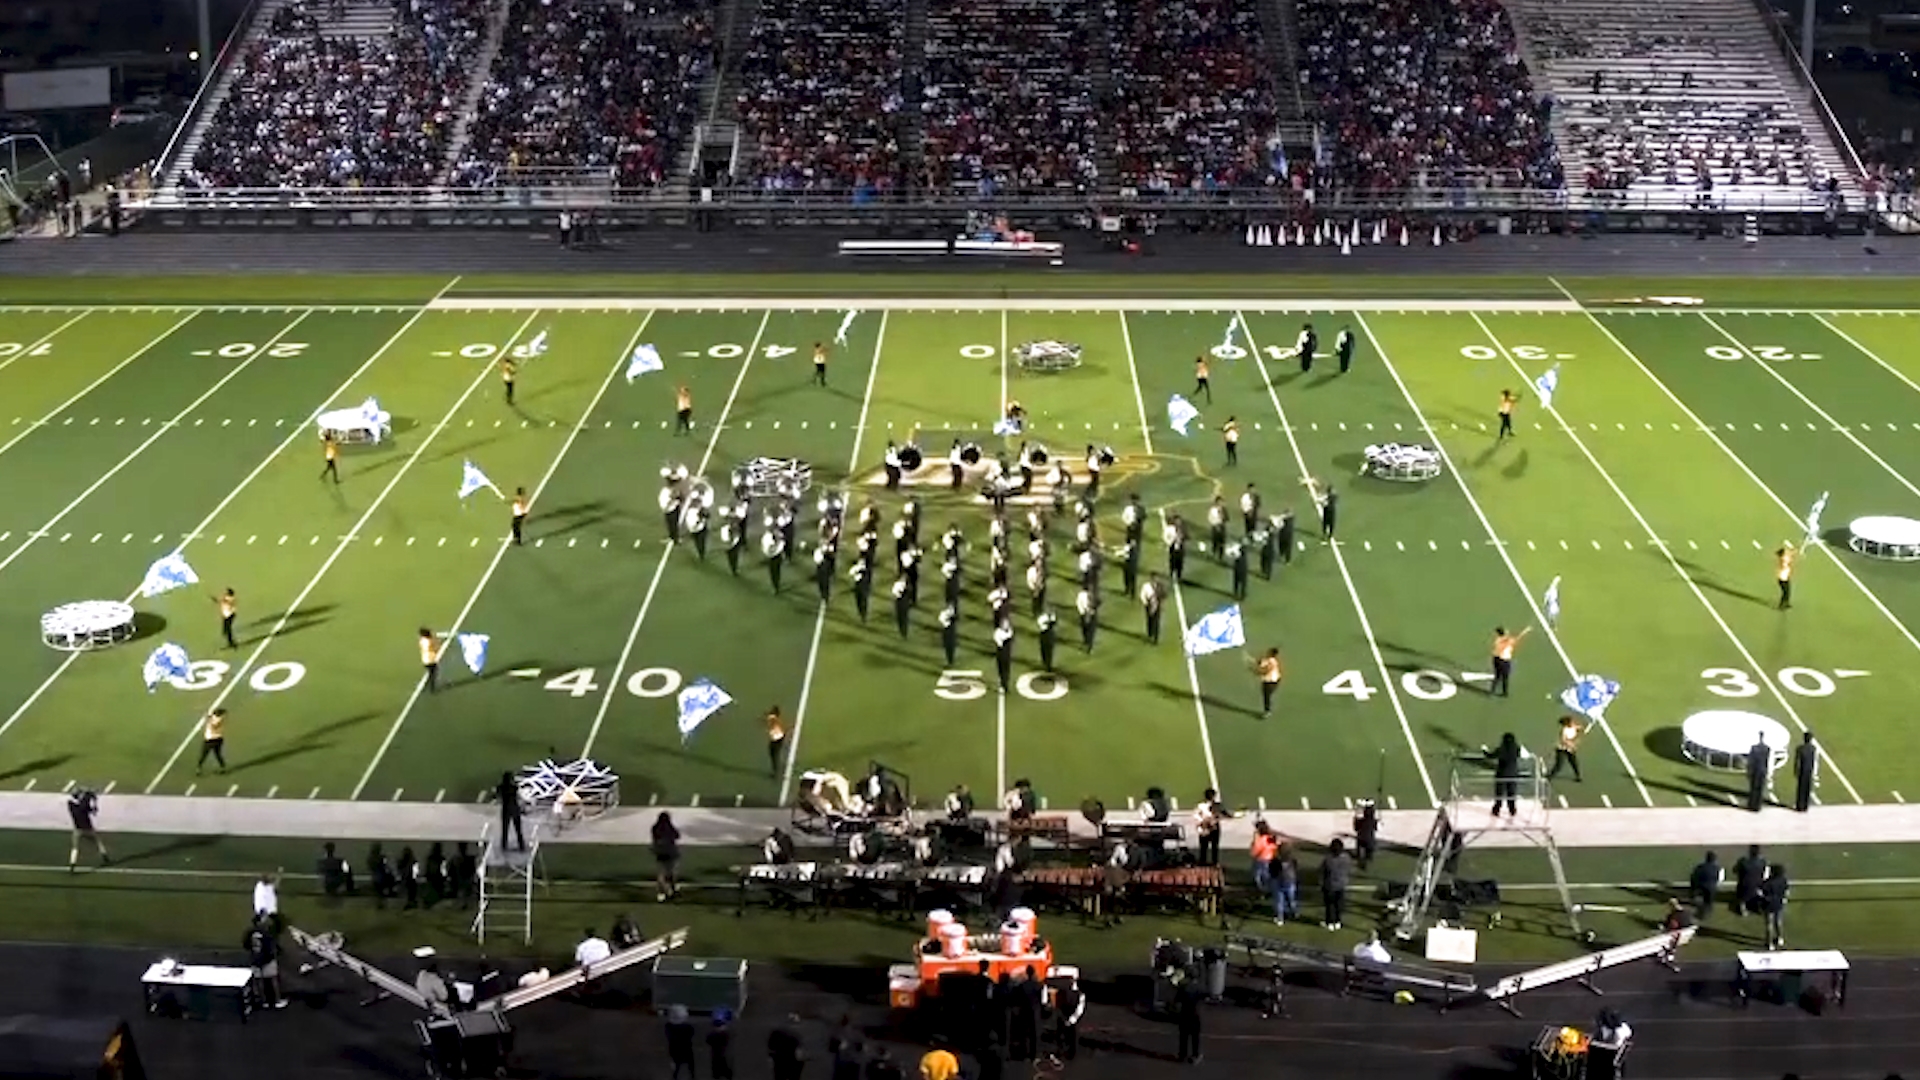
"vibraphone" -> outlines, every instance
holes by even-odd
[[[739,890],[738,904],[741,911],[758,894],[770,905],[817,915],[819,908],[864,907],[885,910],[912,910],[924,906],[929,896],[946,906],[985,907],[989,873],[985,866],[953,865],[925,868],[903,863],[799,862],[781,865],[763,864],[735,867]]]
[[[1219,867],[1188,867],[1182,868],[1147,870],[1126,874],[1114,899],[1130,896],[1150,901],[1192,904],[1202,914],[1217,913],[1225,892],[1225,875]],[[1063,906],[1079,908],[1093,915],[1101,914],[1102,899],[1109,895],[1106,869],[1101,867],[1033,868],[1022,873],[1021,882],[1026,888]]]
[[[1225,892],[1225,874],[1219,866],[1201,866],[1141,871],[1131,877],[1130,886],[1140,897],[1157,900],[1168,900],[1194,904],[1202,914],[1212,914],[1218,911]]]
[[[1002,828],[1003,838],[1009,842],[1022,838],[1032,841],[1044,841],[1063,849],[1070,846],[1071,834],[1068,815],[1036,815],[1030,818],[1019,820],[1007,819]]]

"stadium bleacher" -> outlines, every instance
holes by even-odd
[[[1004,192],[1068,192],[1098,179],[1097,148],[1100,126],[1094,91],[1095,62],[1106,59],[1090,44],[1097,32],[1092,20],[1098,9],[1068,0],[930,0],[927,18],[926,74],[919,107],[924,118],[924,182],[930,190],[989,188]]]
[[[901,184],[902,126],[908,119],[903,99],[905,0],[763,0],[739,67],[740,83],[736,103],[738,120],[752,156],[742,180],[766,190],[871,188],[884,192]]]
[[[483,0],[391,0],[375,4],[292,0],[267,17],[239,55],[228,91],[199,141],[182,183],[191,187],[393,187],[422,185],[436,179],[484,33],[489,5]]]
[[[517,171],[568,169],[607,174],[622,188],[654,188],[668,181],[679,147],[693,129],[701,85],[713,72],[716,50],[710,6],[695,0],[608,0],[604,2],[556,4],[541,0],[515,0],[507,14],[503,37],[452,175],[456,186],[473,187],[510,182]]]
[[[1527,52],[1538,60],[1554,101],[1552,123],[1575,190],[1621,192],[1640,203],[1679,208],[1706,200],[1725,208],[1824,206],[1829,181],[1851,193],[1853,172],[1810,108],[1765,25],[1752,6],[1736,0],[1700,0],[1680,7],[1648,0],[1515,0],[1514,11]]]

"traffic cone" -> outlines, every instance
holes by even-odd
[[[1400,232],[1399,242],[1402,247],[1408,246],[1410,240],[1408,227],[1404,223]]]
[[[1439,247],[1443,244],[1441,227],[1437,224],[1434,229],[1432,241],[1432,246]]]
[[[1257,240],[1256,228],[1253,224],[1249,224],[1246,231],[1245,242],[1247,246],[1256,246]]]

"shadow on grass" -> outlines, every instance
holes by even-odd
[[[222,842],[223,838],[216,835],[174,837],[154,846],[116,855],[115,864],[121,868],[165,861],[171,856],[212,847]]]
[[[133,631],[129,641],[138,641],[157,636],[165,630],[168,624],[165,618],[155,613],[147,612],[136,612],[133,619]]]
[[[307,607],[290,610],[283,617],[285,621],[280,627],[275,636],[284,636],[317,626],[327,621],[338,605],[330,604],[320,604]],[[269,619],[263,618],[255,621],[254,625],[269,623]]]
[[[0,783],[53,770],[73,759],[74,755],[70,753],[62,754],[38,758],[0,772]]]
[[[1685,572],[1689,580],[1700,588],[1732,598],[1764,606],[1771,606],[1771,602],[1766,597],[1725,585],[1703,567],[1686,559],[1674,558],[1674,562]],[[1650,555],[1663,560],[1668,556],[1657,548],[1643,548]]]
[[[1212,694],[1203,693],[1199,696],[1201,701],[1208,709],[1228,713],[1235,713],[1258,718],[1261,712],[1258,708],[1235,702],[1231,702]],[[1193,690],[1188,687],[1177,687],[1169,684],[1156,682],[1151,684],[1151,688],[1166,698],[1183,701],[1193,700]]]
[[[1522,478],[1526,473],[1529,463],[1528,452],[1523,448],[1515,458],[1500,469],[1500,473],[1504,478],[1515,480]]]
[[[373,712],[363,712],[327,724],[304,733],[298,741],[263,754],[238,761],[227,771],[232,775],[260,768],[330,747],[334,744],[332,736],[358,727],[379,718],[381,714]]]

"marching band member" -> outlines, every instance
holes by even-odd
[[[895,522],[892,526],[890,531],[895,543],[895,550],[896,558],[906,550],[911,543],[910,529],[906,521],[902,519]]]
[[[833,577],[836,569],[832,548],[825,544],[816,547],[813,553],[815,568],[815,578],[818,591],[822,604],[830,601]]]
[[[1077,520],[1075,526],[1075,542],[1082,545],[1094,545],[1097,541],[1098,527],[1097,522],[1091,515],[1091,510],[1088,504],[1081,503],[1077,504]]]
[[[1036,535],[1028,542],[1028,555],[1030,563],[1046,563],[1049,554],[1048,543],[1043,535]]]
[[[796,538],[798,517],[793,499],[783,498],[778,505],[776,516],[776,523],[781,534],[783,551],[787,561],[792,562],[797,556],[797,547]]]
[[[950,474],[950,489],[957,491],[962,487],[964,473],[963,448],[960,440],[955,438],[947,458],[947,464]]]
[[[1072,476],[1062,460],[1056,458],[1051,462],[1048,474],[1052,505],[1056,514],[1064,512],[1072,482]]]
[[[1101,561],[1098,549],[1091,544],[1087,544],[1079,551],[1076,562],[1080,582],[1083,587],[1098,590]]]
[[[871,563],[865,559],[857,559],[849,571],[853,587],[856,609],[863,624],[867,621],[872,586]]]
[[[1121,561],[1123,578],[1123,591],[1130,596],[1137,592],[1139,570],[1140,546],[1138,538],[1130,538],[1125,541],[1117,554]]]
[[[1227,534],[1228,511],[1221,496],[1216,495],[1208,510],[1209,540],[1210,551],[1216,561],[1220,561],[1224,556]]]
[[[1136,542],[1140,541],[1145,521],[1145,511],[1140,502],[1138,493],[1130,493],[1128,502],[1122,512],[1122,520],[1126,537]]]
[[[1160,577],[1156,574],[1140,589],[1139,598],[1143,608],[1147,641],[1151,644],[1159,644],[1161,619],[1165,588]]]
[[[1204,866],[1218,866],[1220,849],[1222,818],[1226,816],[1215,789],[1207,788],[1193,812],[1197,841],[1197,861]]]
[[[987,599],[992,617],[997,622],[1003,621],[1007,616],[1007,610],[1010,600],[1010,594],[1004,583],[997,581],[987,594]]]
[[[1335,349],[1339,364],[1339,370],[1343,375],[1349,371],[1355,348],[1355,337],[1350,327],[1343,327],[1336,337]]]
[[[944,590],[945,602],[951,605],[958,602],[962,587],[961,567],[958,559],[950,557],[942,563],[942,570],[945,586]]]
[[[899,634],[904,639],[909,635],[909,618],[912,605],[906,578],[897,578],[891,587],[896,623]]]
[[[944,555],[950,559],[958,559],[964,545],[964,535],[956,524],[951,524],[942,535],[940,544]]]
[[[1239,500],[1239,508],[1242,514],[1244,531],[1250,534],[1256,531],[1261,522],[1261,499],[1254,484],[1249,482]]]
[[[776,826],[762,844],[763,862],[774,865],[787,865],[793,861],[795,850],[794,843],[790,835]]]
[[[938,617],[941,634],[941,641],[947,667],[952,668],[956,662],[958,639],[958,621],[957,598],[952,598],[941,610]]]
[[[1036,507],[1029,510],[1027,517],[1027,527],[1030,538],[1041,538],[1045,536],[1047,522],[1045,512],[1041,509]]]
[[[1292,508],[1284,509],[1274,521],[1276,554],[1282,563],[1290,565],[1296,548],[1295,530],[1295,518]]]
[[[1260,571],[1264,580],[1272,580],[1276,558],[1277,546],[1275,542],[1275,533],[1264,524],[1249,533],[1247,542],[1259,550]]]
[[[1020,490],[1029,492],[1033,487],[1033,454],[1027,444],[1023,442],[1017,456],[1018,466],[1021,476]]]
[[[1076,610],[1079,616],[1084,651],[1090,653],[1093,649],[1098,627],[1098,607],[1097,594],[1088,588],[1082,587],[1076,597]]]
[[[999,693],[1005,694],[1012,678],[1012,664],[1014,632],[1010,618],[1001,618],[996,624],[993,634],[996,667],[999,678]]]
[[[1238,422],[1236,417],[1230,416],[1222,427],[1222,435],[1226,459],[1226,467],[1236,466],[1238,462],[1238,445],[1240,434]]]
[[[997,549],[1003,548],[1008,541],[1008,527],[1004,515],[1004,507],[996,509],[994,516],[989,520],[989,534],[990,544]]]
[[[1039,635],[1039,650],[1043,670],[1051,674],[1054,670],[1054,657],[1057,638],[1057,616],[1050,608],[1039,612],[1037,616]]]
[[[745,504],[737,504],[723,516],[721,527],[721,537],[725,550],[730,571],[733,576],[738,576],[740,552],[745,542],[746,534],[743,516],[745,512]]]
[[[1088,481],[1085,494],[1085,499],[1092,500],[1098,497],[1102,470],[1104,463],[1102,456],[1093,445],[1089,444],[1087,448],[1086,459],[1086,466],[1088,474]]]
[[[706,542],[709,525],[707,511],[703,502],[693,500],[684,512],[684,525],[694,544],[698,558],[703,562],[706,557]]]
[[[1003,795],[1001,807],[1011,821],[1031,820],[1038,807],[1038,802],[1029,779],[1022,778],[1016,780],[1014,786]]]
[[[1297,338],[1296,348],[1300,361],[1302,373],[1310,372],[1317,346],[1318,340],[1312,324],[1309,322],[1304,324]]]
[[[922,867],[930,868],[941,864],[944,860],[943,846],[940,842],[940,835],[930,827],[923,827],[914,834],[911,847],[915,861]]]
[[[944,805],[946,814],[949,821],[964,823],[971,819],[975,808],[975,800],[966,784],[959,784],[946,796]]]
[[[880,511],[870,501],[861,508],[858,517],[859,531],[863,533],[876,532],[879,524]]]
[[[682,500],[677,486],[670,478],[659,493],[657,501],[662,514],[669,542],[677,544],[680,536],[681,522],[683,510]]]
[[[902,464],[896,444],[890,440],[885,450],[883,460],[886,478],[885,486],[887,490],[892,491],[899,489],[902,472]]]
[[[743,465],[733,470],[731,477],[731,484],[733,499],[735,503],[748,501],[750,497],[750,474],[748,468]]]
[[[906,598],[910,606],[918,606],[919,563],[923,552],[917,547],[910,547],[899,555],[899,563],[902,580],[906,587]]]
[[[774,593],[779,594],[781,587],[781,575],[786,547],[779,531],[762,532],[761,545],[763,554],[766,559],[770,582]]]
[[[990,572],[996,575],[1004,575],[1006,571],[1007,557],[1005,546],[995,546],[990,549],[989,558]]]
[[[1045,563],[1036,561],[1029,564],[1025,573],[1025,582],[1031,597],[1032,614],[1037,616],[1045,609],[1048,578]]]
[[[920,520],[919,504],[916,499],[910,497],[902,505],[901,514],[908,530],[909,538],[917,543]]]
[[[1246,600],[1248,589],[1248,557],[1244,543],[1237,541],[1231,541],[1227,544],[1226,556],[1232,567],[1232,593],[1235,600]]]
[[[1187,539],[1184,521],[1177,515],[1172,515],[1166,519],[1163,529],[1163,540],[1167,547],[1168,575],[1175,582],[1184,582],[1185,551]]]

